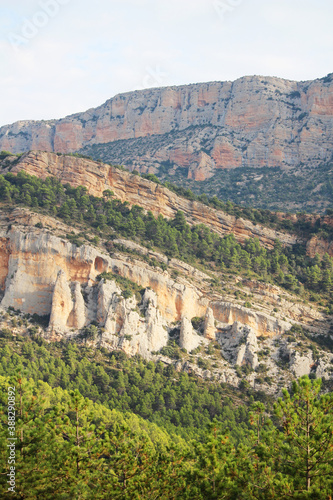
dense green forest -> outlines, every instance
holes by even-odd
[[[312,381],[305,377],[294,383],[290,394],[286,389],[270,414],[262,403],[253,403],[248,414],[249,429],[246,441],[235,444],[221,423],[214,419],[202,438],[176,442],[172,437],[144,425],[130,414],[122,415],[82,396],[78,390],[52,389],[46,382],[35,382],[22,376],[22,369],[18,365],[15,376],[7,377],[0,376],[1,388],[1,419],[0,434],[1,460],[0,490],[2,498],[27,499],[143,499],[190,499],[199,500],[222,499],[238,500],[265,499],[330,499],[333,486],[332,474],[333,454],[333,394],[319,395],[321,379]]]
[[[148,362],[139,357],[127,358],[124,353],[92,348],[72,342],[48,343],[41,338],[39,327],[10,310],[8,314],[16,324],[28,322],[29,336],[12,335],[9,329],[2,328],[0,342],[0,382],[1,386],[0,441],[1,454],[0,497],[19,499],[143,499],[231,499],[329,499],[333,486],[331,474],[333,463],[333,394],[321,393],[321,379],[313,380],[303,377],[275,403],[262,393],[234,389],[184,373],[177,373],[172,365]],[[15,435],[15,490],[8,493],[10,466],[10,432]],[[13,428],[13,410],[16,418]]]
[[[12,337],[9,329],[0,330],[0,375],[8,376],[16,370],[17,366],[22,366],[25,376],[32,379],[36,382],[40,380],[46,382],[53,388],[59,387],[70,390],[78,389],[83,396],[110,409],[116,409],[122,412],[132,412],[168,431],[171,435],[178,435],[186,439],[201,436],[207,426],[214,418],[223,424],[224,430],[229,429],[233,442],[245,441],[248,432],[246,403],[259,399],[267,403],[271,400],[263,393],[251,393],[250,389],[247,394],[217,383],[207,383],[184,372],[178,373],[173,366],[161,363],[147,362],[141,358],[129,358],[121,351],[112,352],[83,346],[79,347],[76,342],[47,343],[40,338],[35,338],[39,327],[33,326],[29,328],[32,337]],[[18,321],[14,313],[13,320]],[[238,401],[236,406],[231,401]]]
[[[304,246],[296,245],[292,248],[285,248],[277,241],[274,249],[270,251],[261,246],[258,239],[249,239],[242,245],[238,243],[232,234],[222,238],[202,224],[192,226],[188,225],[182,212],[178,212],[171,221],[160,216],[156,219],[151,212],[145,213],[143,209],[137,205],[130,207],[128,203],[113,198],[113,192],[106,190],[103,198],[97,198],[87,194],[87,189],[83,187],[73,188],[68,184],[64,186],[55,178],[39,179],[21,172],[17,175],[12,174],[0,175],[0,199],[7,205],[22,204],[72,223],[76,223],[87,229],[92,229],[100,236],[95,236],[91,243],[98,243],[100,237],[111,240],[119,235],[138,241],[150,248],[155,247],[170,257],[177,257],[194,265],[198,263],[213,270],[228,271],[278,284],[306,299],[323,301],[322,305],[327,305],[327,312],[331,312],[333,273],[333,259],[326,254],[322,260],[317,256],[313,258],[308,257]],[[68,236],[77,246],[86,242],[86,234],[84,230],[79,235],[73,234]]]

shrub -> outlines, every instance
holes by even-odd
[[[7,329],[8,328],[2,328],[4,329],[0,330],[0,337],[3,338],[8,339],[12,339],[13,337],[11,330]]]

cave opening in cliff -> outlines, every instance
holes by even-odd
[[[100,257],[96,257],[94,266],[96,271],[100,273],[101,273],[107,269],[107,263]]]

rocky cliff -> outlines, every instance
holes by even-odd
[[[1,251],[3,292],[2,307],[12,307],[28,314],[51,315],[50,324],[53,329],[63,331],[78,328],[97,320],[104,326],[108,321],[108,311],[114,295],[120,295],[120,291],[115,284],[102,281],[97,285],[96,277],[104,272],[124,277],[134,282],[144,289],[151,289],[151,295],[146,291],[143,301],[144,306],[149,303],[157,306],[164,319],[169,322],[180,321],[184,316],[191,319],[196,316],[204,316],[209,309],[212,319],[205,329],[207,338],[214,338],[214,315],[221,322],[229,324],[240,320],[254,328],[258,335],[269,335],[282,332],[285,328],[283,323],[263,313],[258,314],[224,302],[209,299],[204,292],[185,280],[176,281],[170,278],[169,273],[153,269],[143,263],[116,253],[111,256],[87,245],[79,247],[44,230],[39,231],[30,227],[29,231],[14,227],[1,238],[2,247]],[[128,304],[129,310],[135,309],[136,305],[131,299]],[[84,296],[88,304],[85,308]]]
[[[332,243],[316,237],[306,240],[290,233],[279,231],[253,223],[248,220],[229,215],[220,210],[216,210],[199,202],[186,199],[177,195],[165,187],[115,167],[88,159],[37,151],[39,152],[28,152],[18,159],[14,156],[8,157],[0,163],[3,173],[9,172],[16,173],[23,171],[41,178],[52,176],[59,178],[63,184],[68,183],[75,187],[80,185],[85,186],[90,194],[101,198],[105,190],[112,190],[115,197],[132,205],[136,204],[143,207],[147,211],[151,211],[156,217],[160,214],[167,218],[172,218],[178,210],[183,212],[189,224],[204,224],[222,236],[228,234],[233,233],[239,242],[243,242],[248,238],[258,238],[265,247],[272,248],[278,238],[286,246],[302,243],[307,245],[308,254],[313,258],[317,252],[322,257],[326,252],[333,257],[333,247]],[[315,226],[318,221],[318,216],[312,215],[302,215],[303,221]],[[289,220],[295,223],[297,219],[297,215],[278,213],[277,218]],[[333,226],[333,216],[322,217],[322,223],[328,226]]]
[[[190,200],[180,197],[171,191],[160,185],[112,166],[86,159],[43,152],[29,152],[18,160],[14,157],[9,157],[2,164],[2,173],[9,172],[16,173],[22,170],[30,174],[42,178],[53,176],[59,178],[63,184],[68,183],[75,187],[80,186],[86,186],[90,195],[102,197],[105,190],[111,189],[115,196],[122,201],[126,201],[131,205],[139,205],[148,211],[152,211],[155,216],[161,215],[172,219],[178,210],[183,212],[189,224],[198,224],[203,223],[221,235],[233,233],[238,241],[243,242],[250,237],[258,237],[262,244],[269,248],[273,247],[277,238],[285,245],[291,245],[301,241],[297,236],[254,224],[250,221],[235,217],[207,206],[199,202]]]
[[[189,179],[205,180],[219,170],[240,167],[280,167],[285,170],[299,166],[303,172],[305,166],[314,166],[331,159],[333,142],[333,74],[313,81],[297,82],[271,77],[250,76],[231,82],[215,82],[173,87],[148,89],[119,95],[105,102],[102,106],[58,120],[35,122],[30,121],[20,122],[0,128],[0,148],[16,152],[26,151],[34,149],[66,153],[100,144],[116,143],[120,146],[113,151],[113,161],[118,160],[130,167],[143,171],[154,170],[166,165],[174,169],[185,168]],[[135,142],[140,138],[147,138],[145,144]]]
[[[239,385],[239,369],[243,366],[249,383],[258,388],[266,384],[255,372],[263,359],[269,371],[269,390],[278,390],[277,381],[285,383],[295,374],[317,372],[328,379],[331,375],[329,363],[333,355],[323,351],[319,362],[314,359],[310,343],[303,340],[301,350],[297,341],[290,340],[286,333],[293,323],[305,325],[312,335],[327,336],[329,325],[327,317],[315,308],[304,305],[299,308],[293,298],[278,288],[253,282],[243,282],[243,291],[249,290],[255,305],[251,308],[245,307],[227,293],[222,296],[211,290],[211,277],[175,259],[167,260],[167,270],[153,267],[137,257],[118,251],[109,253],[103,245],[97,248],[88,244],[78,247],[69,242],[64,235],[77,230],[42,215],[31,213],[28,209],[17,208],[10,212],[0,212],[0,277],[1,309],[13,308],[22,315],[49,316],[49,326],[42,334],[50,341],[64,338],[124,351],[129,355],[139,354],[147,359],[160,359],[166,363],[173,363],[165,350],[170,340],[176,339],[182,354],[176,363],[178,369],[193,371],[204,377],[214,377],[221,381]],[[125,295],[118,277],[125,278],[140,288],[140,294]],[[123,246],[131,248],[132,243],[122,239]],[[272,308],[278,304],[282,313],[275,313]],[[156,253],[153,257],[164,261],[165,257]],[[201,367],[200,355],[207,359]],[[285,370],[280,370],[283,359],[286,364]],[[102,273],[108,273],[105,278],[98,277]],[[177,279],[171,277],[177,269]],[[137,247],[144,253],[147,249]],[[272,375],[276,380],[272,384]]]

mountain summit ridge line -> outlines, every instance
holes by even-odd
[[[150,137],[153,145],[130,159],[130,154],[125,152],[123,162],[128,168],[156,172],[162,163],[168,162],[175,168],[186,168],[188,178],[200,181],[212,177],[217,170],[241,167],[280,167],[286,170],[299,166],[309,165],[314,166],[331,160],[333,145],[333,73],[323,78],[311,81],[299,82],[274,77],[246,76],[232,82],[214,82],[146,89],[117,95],[98,107],[57,120],[39,121],[20,121],[0,128],[0,149],[8,150],[16,153],[31,150],[40,150],[63,153],[73,152],[96,145]],[[162,136],[164,140],[163,144],[153,140]]]

